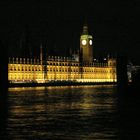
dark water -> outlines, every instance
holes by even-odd
[[[7,103],[8,105],[6,110],[7,110],[4,120],[4,124],[1,131],[0,139],[12,139],[16,140],[37,139],[44,139],[49,140],[51,139],[68,140],[115,140],[120,139],[123,134],[125,139],[131,138],[129,136],[136,137],[135,133],[131,133],[131,129],[133,125],[137,125],[138,123],[130,125],[130,130],[128,129],[129,125],[128,126],[123,124],[124,122],[130,124],[129,121],[125,122],[125,119],[120,119],[120,114],[124,116],[129,118],[126,113],[120,113],[119,96],[118,98],[116,87],[114,86],[103,86],[100,85],[96,86],[79,86],[57,87],[19,88],[10,88],[8,94]],[[123,108],[121,112],[124,112]]]

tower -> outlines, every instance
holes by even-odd
[[[92,42],[93,38],[90,34],[89,36],[88,29],[87,25],[84,25],[83,27],[83,31],[81,36],[80,39],[80,47],[81,61],[84,62],[92,62],[93,60],[93,40]]]

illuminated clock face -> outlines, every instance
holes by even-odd
[[[82,45],[86,45],[87,41],[86,40],[82,40]]]
[[[92,45],[92,40],[91,41],[90,39],[89,44]]]

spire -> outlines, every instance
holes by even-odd
[[[83,33],[81,34],[85,35],[88,35],[88,28],[87,24],[84,24],[83,29]]]
[[[42,47],[42,43],[40,46],[40,63],[42,66],[43,62],[43,56]]]
[[[71,49],[70,47],[69,52],[70,58],[72,55],[72,47]]]

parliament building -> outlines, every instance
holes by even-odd
[[[88,31],[88,27],[84,24],[82,34],[80,37],[80,48],[78,54],[74,54],[70,57],[53,56],[49,56],[43,57],[44,55],[42,49],[42,47],[40,47],[40,58],[38,59],[24,58],[9,58],[8,69],[8,79],[10,83],[39,83],[60,82],[69,82],[67,81],[74,82],[115,82],[117,81],[116,70],[116,59],[112,58],[106,58],[105,61],[100,62],[93,58],[93,39],[92,35],[89,35]]]

